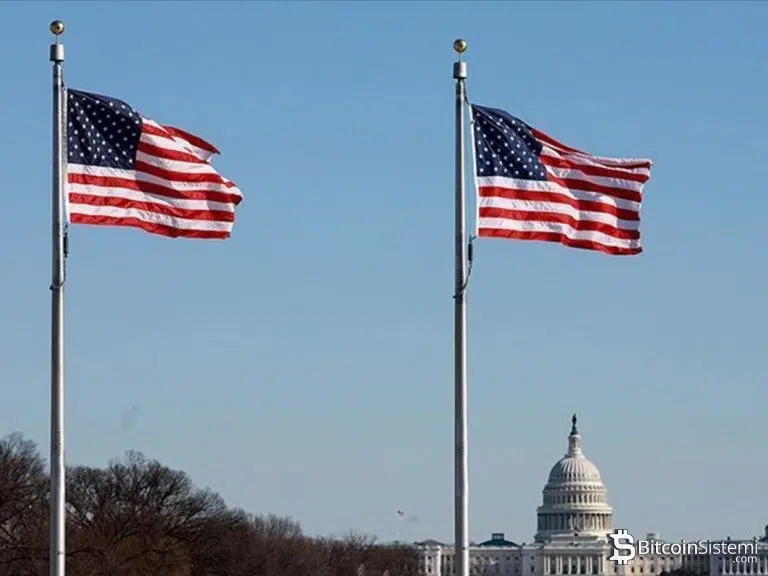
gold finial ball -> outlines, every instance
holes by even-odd
[[[454,41],[453,47],[455,51],[459,54],[463,54],[467,49],[468,45],[466,41],[463,39],[458,39]]]
[[[50,29],[51,33],[57,36],[61,35],[64,31],[65,27],[63,22],[59,20],[54,20],[50,25]]]

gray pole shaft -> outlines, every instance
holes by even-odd
[[[50,576],[65,576],[65,453],[64,430],[64,384],[63,363],[64,357],[63,319],[64,247],[63,198],[65,186],[64,155],[64,91],[62,73],[62,63],[64,59],[63,45],[57,43],[51,46],[50,58],[53,63],[53,124],[52,209],[52,273],[51,296],[51,376],[50,473],[51,490],[50,507]]]
[[[469,576],[468,496],[467,405],[467,377],[466,358],[467,354],[466,331],[466,302],[467,258],[466,219],[464,127],[465,82],[467,75],[466,63],[459,61],[454,63],[453,75],[456,82],[456,133],[455,232],[455,348],[454,352],[455,362],[455,555],[456,576]]]

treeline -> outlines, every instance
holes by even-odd
[[[67,472],[67,576],[402,576],[418,574],[416,553],[406,547],[377,545],[371,537],[353,536],[342,539],[310,538],[293,520],[272,516],[259,516],[228,507],[217,493],[197,488],[184,472],[174,470],[130,451],[125,457],[109,464],[106,468],[72,467]],[[17,433],[0,440],[0,576],[47,576],[49,572],[49,481],[45,461],[35,444]]]

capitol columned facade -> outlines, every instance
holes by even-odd
[[[608,534],[613,532],[613,511],[599,470],[583,453],[575,414],[568,440],[568,451],[552,468],[543,491],[542,503],[537,510],[537,529],[532,542],[519,544],[506,539],[504,533],[494,533],[489,540],[470,546],[470,576],[653,576],[679,569],[706,575],[768,575],[768,526],[763,540],[734,541],[750,544],[745,549],[749,557],[725,556],[714,553],[638,554],[624,566],[608,559],[614,552]],[[450,576],[456,574],[454,546],[431,540],[415,543],[419,552],[421,572],[427,576]],[[634,534],[635,538],[644,538],[650,541],[662,542],[657,534]]]

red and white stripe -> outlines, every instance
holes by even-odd
[[[540,158],[546,169],[548,178],[545,182],[502,177],[476,177],[477,200],[477,236],[482,237],[496,237],[520,240],[556,242],[573,247],[600,251],[614,255],[633,255],[641,253],[640,217],[643,185],[650,177],[652,161],[644,159],[628,159],[597,157],[565,145],[533,128],[533,135],[544,145]]]
[[[166,236],[209,239],[229,237],[235,220],[235,207],[242,201],[242,194],[233,182],[223,177],[209,164],[209,159],[219,151],[209,143],[187,132],[144,118],[134,170],[127,170],[89,166],[73,163],[68,163],[68,214],[71,223],[80,224],[137,227],[152,233]]]

